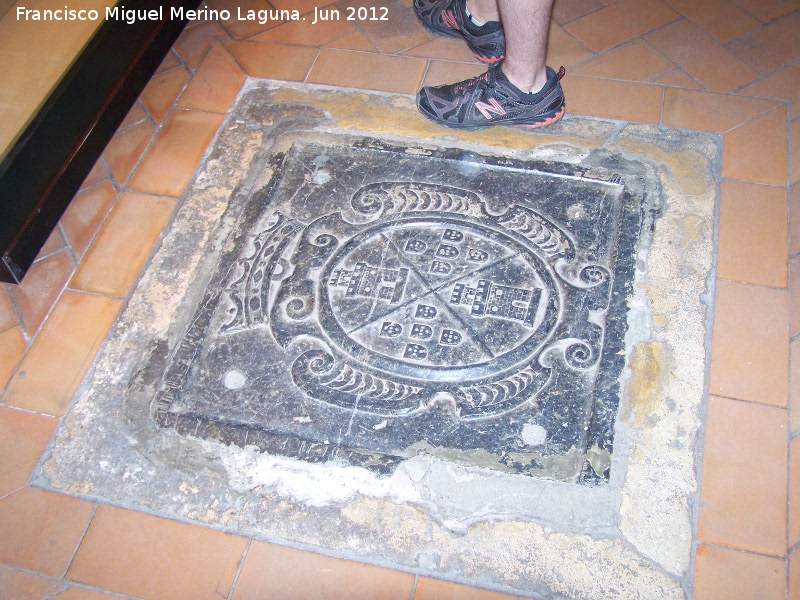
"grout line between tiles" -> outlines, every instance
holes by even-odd
[[[0,401],[0,408],[4,408],[9,410],[13,410],[33,415],[47,417],[55,419],[60,420],[60,417],[59,417],[42,412],[27,408],[8,405],[3,404]]]
[[[744,403],[782,410],[788,410],[788,406],[783,406],[772,404],[766,402],[746,399],[734,397],[716,393],[709,391],[709,395],[717,398],[734,401],[742,402]]]
[[[31,575],[52,581],[63,582],[65,587],[53,593],[58,594],[64,591],[70,584],[62,578],[44,573],[37,572],[20,566],[2,563],[0,565],[8,570]],[[53,594],[46,596],[46,598],[50,598]]]
[[[124,192],[129,181],[138,167],[141,163],[145,155],[152,146],[158,133],[162,130],[160,125],[157,125],[151,137],[128,173],[124,181],[119,182],[120,195]],[[167,115],[173,111],[170,109],[164,119],[166,122]]]
[[[53,299],[46,313],[42,319],[36,331],[32,334],[28,331],[20,312],[13,294],[9,294],[16,311],[20,319],[19,324],[26,338],[27,346],[11,373],[7,381],[0,383],[0,403],[11,382],[18,373],[20,367],[30,351],[32,346],[49,319],[55,307],[63,295],[75,273],[80,265],[77,262],[69,277],[58,293]]]
[[[246,546],[242,554],[236,574],[233,581],[228,595],[226,600],[232,600],[235,590],[251,545],[253,541],[253,538],[248,538]]]
[[[27,483],[21,486],[10,491],[4,494],[0,495],[0,501],[4,500],[20,491],[26,487],[27,487]],[[13,408],[11,407],[6,407],[9,408]]]
[[[771,554],[740,548],[719,543],[705,542],[698,540],[699,545],[728,550],[742,554],[767,558],[778,559],[785,558],[786,554],[782,556]]]
[[[318,48],[316,53],[304,76],[302,82],[307,83],[311,73],[318,60],[322,50],[322,48]]]
[[[21,322],[14,322],[3,328],[0,328],[0,334],[4,333],[15,328],[16,327],[21,326]],[[27,337],[26,338],[23,330],[23,336],[25,339],[26,345],[28,344]],[[1,391],[2,387],[0,387]]]
[[[773,286],[764,284],[755,283],[734,279],[719,277],[718,275],[717,280],[720,281],[724,281],[759,288],[769,289],[777,291],[789,292],[788,286],[784,287]]]
[[[10,325],[8,329],[18,325],[21,329],[29,347],[32,342],[33,336],[28,331],[21,314],[17,301],[10,285],[5,283],[7,294],[17,317],[17,323]],[[0,398],[2,398],[2,391],[5,386],[3,383],[0,387]],[[47,314],[43,320],[43,322],[47,318]]]
[[[410,599],[408,600],[414,600],[419,580],[419,575],[415,573],[414,578],[414,582],[412,587]]]
[[[103,154],[102,153],[98,159],[101,163],[107,174],[107,179],[116,190],[117,194],[120,192],[120,188],[113,175]],[[107,180],[105,179],[94,185],[97,185]],[[144,114],[147,114],[146,110]],[[89,186],[94,187],[96,186]]]
[[[71,242],[68,238],[67,234],[62,225],[61,220],[59,220],[57,226],[66,244],[66,249],[70,255],[72,259],[75,264],[75,267],[69,279],[74,275],[74,273],[80,265],[80,260],[77,255]]]
[[[98,510],[100,505],[99,503],[95,503],[92,513],[79,539],[63,573],[62,572],[61,578],[65,580],[68,572],[84,540],[90,526]]]
[[[427,59],[425,69],[423,70],[422,77],[420,81],[420,87],[425,81],[431,66],[433,59]]]

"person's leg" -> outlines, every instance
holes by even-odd
[[[548,81],[545,63],[551,12],[553,0],[499,0],[499,10],[506,40],[506,56],[501,67],[503,72],[510,81],[523,92],[535,92],[543,88]],[[495,0],[478,0],[483,3],[490,3]],[[476,1],[470,0],[470,4]]]
[[[482,27],[468,22],[464,0],[414,0],[415,9],[419,18],[432,30],[464,39],[476,55],[492,65],[487,72],[471,79],[448,85],[422,87],[417,96],[417,106],[424,115],[440,124],[457,128],[468,129],[505,124],[532,128],[545,126],[557,122],[565,113],[565,101],[560,81],[564,74],[563,67],[557,71],[545,66],[546,51],[550,16],[553,0],[497,0],[501,22],[488,22]],[[490,7],[493,0],[469,0],[472,10]],[[490,31],[494,32],[480,48],[475,42],[476,36]]]
[[[480,23],[485,23],[495,21],[500,21],[500,14],[497,0],[467,0],[466,4],[467,10],[474,19]]]

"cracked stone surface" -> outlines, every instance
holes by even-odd
[[[415,153],[416,147],[392,146],[367,138],[344,138],[339,146],[298,139],[286,155],[274,156],[275,174],[264,197],[256,193],[242,210],[231,252],[225,253],[167,369],[154,403],[155,421],[163,427],[317,462],[339,459],[387,473],[403,460],[423,453],[458,463],[571,481],[594,482],[608,478],[626,322],[638,235],[658,209],[643,196],[659,197],[643,170],[614,160],[614,171],[570,165],[490,159],[458,152]]]
[[[684,598],[690,594],[698,434],[704,390],[719,140],[712,135],[570,117],[538,134],[507,129],[456,134],[426,123],[406,97],[359,94],[253,80],[244,89],[127,307],[79,392],[36,477],[40,485],[361,560],[539,598]],[[555,429],[564,407],[573,408],[567,428]]]

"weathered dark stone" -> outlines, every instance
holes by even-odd
[[[391,470],[402,458],[425,452],[456,461],[510,472],[589,482],[607,479],[622,368],[627,307],[643,215],[635,174],[565,164],[525,163],[446,151],[421,157],[370,139],[349,146],[296,141],[287,155],[274,157],[280,165],[265,195],[255,195],[239,221],[236,250],[225,254],[207,293],[169,363],[151,411],[160,427],[319,462],[339,457],[380,472]],[[586,460],[588,450],[606,460]]]

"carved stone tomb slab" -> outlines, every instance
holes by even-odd
[[[152,408],[158,426],[318,462],[338,457],[383,473],[392,470],[402,459],[425,453],[464,464],[572,481],[593,482],[607,479],[624,346],[626,303],[632,281],[636,243],[642,223],[642,198],[617,175],[585,174],[586,168],[440,152],[431,156],[416,156],[401,148],[361,137],[350,145],[296,141],[289,151],[274,157],[275,172],[264,194],[251,199],[211,282],[171,360]]]

